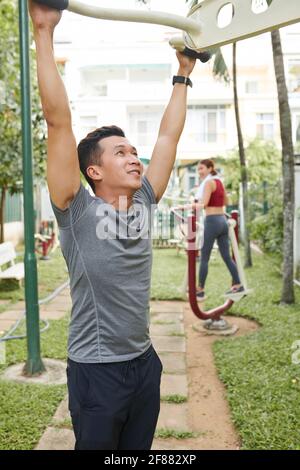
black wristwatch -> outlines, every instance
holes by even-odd
[[[193,87],[193,84],[190,78],[189,77],[179,76],[173,76],[173,86],[175,83],[179,83],[184,84],[188,86]]]

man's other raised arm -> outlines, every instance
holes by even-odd
[[[55,26],[60,22],[61,12],[37,4],[31,0],[28,5],[33,24],[37,58],[38,82],[44,116],[47,123],[48,136],[47,180],[51,199],[59,209],[66,209],[80,187],[80,171],[76,141],[72,129],[72,123],[71,112],[65,87],[56,65],[53,49],[53,37]]]

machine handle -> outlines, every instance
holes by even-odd
[[[185,47],[182,53],[187,56],[190,57],[198,59],[203,63],[204,63],[208,62],[211,58],[212,57],[211,53],[207,51],[199,52],[193,50],[186,47]]]
[[[38,3],[54,9],[60,10],[64,10],[68,8],[69,4],[69,0],[35,0],[37,4]]]

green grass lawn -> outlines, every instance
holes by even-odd
[[[283,306],[279,304],[281,292],[281,278],[276,269],[277,261],[274,257],[254,255],[254,267],[246,271],[249,287],[255,289],[253,293],[232,308],[231,314],[256,320],[262,326],[258,331],[247,336],[238,338],[233,337],[217,341],[214,346],[214,353],[219,375],[225,385],[234,423],[241,438],[243,449],[300,449],[300,366],[292,363],[292,343],[300,338],[300,289],[296,288],[296,304],[292,306]],[[178,258],[173,250],[157,250],[154,257],[152,297],[165,299],[178,298],[178,289],[182,282],[185,268],[185,261],[181,254]],[[230,286],[230,278],[218,254],[211,259],[206,291],[208,295],[207,308],[216,306],[224,302],[222,295]]]
[[[296,289],[296,304],[292,306],[285,306],[279,305],[281,290],[281,279],[274,267],[274,259],[270,257],[254,256],[255,267],[247,271],[250,287],[254,289],[254,293],[239,303],[231,310],[232,314],[255,319],[262,326],[258,331],[245,337],[227,339],[215,343],[214,350],[216,362],[220,377],[226,386],[228,398],[234,422],[241,437],[243,449],[263,449],[300,450],[300,364],[296,365],[292,363],[292,346],[293,342],[300,339],[300,289]],[[221,280],[221,275],[216,272],[216,276]]]
[[[48,387],[34,385],[12,384],[0,382],[0,450],[9,449],[19,449],[24,450],[34,448],[48,424],[50,424],[53,415],[59,403],[66,394],[66,386],[52,386]],[[49,261],[42,261],[37,258],[38,265],[39,299],[44,298],[68,279],[65,262],[58,247]],[[50,321],[50,327],[41,337],[42,353],[43,357],[66,360],[68,318],[58,321]],[[12,308],[12,304],[24,298],[24,288],[19,289],[15,283],[11,282],[5,283],[0,282],[0,300],[7,300],[8,304],[1,306],[0,312]],[[6,341],[6,366],[26,361],[26,340]],[[24,334],[24,321],[15,333],[16,334]],[[0,364],[0,372],[5,368]]]
[[[0,450],[25,450],[34,448],[46,428],[51,422],[53,416],[60,402],[64,397],[67,391],[66,386],[51,386],[19,384],[0,381]],[[67,339],[67,332],[69,319],[67,315],[64,319],[50,322],[50,328],[42,334],[41,338],[42,352],[42,357],[61,359],[66,361]],[[6,357],[7,361],[6,365],[0,365],[0,373],[6,367],[16,363],[25,362],[26,358],[26,344],[25,340],[18,340],[6,342]]]
[[[278,302],[280,298],[281,280],[275,269],[273,258],[254,255],[254,268],[247,270],[249,286],[254,289],[254,293],[239,303],[231,310],[232,314],[255,319],[262,326],[258,331],[245,337],[224,339],[216,342],[214,348],[217,367],[221,378],[225,385],[233,419],[242,440],[242,449],[300,449],[300,436],[299,432],[300,418],[300,365],[292,365],[292,344],[294,340],[300,340],[300,288],[297,292],[297,304],[293,306],[280,306]],[[44,430],[50,422],[57,407],[66,392],[66,386],[52,387],[12,384],[0,382],[0,449],[30,449],[35,446]],[[176,250],[155,250],[151,295],[152,299],[182,299],[181,289],[186,267],[184,254],[176,255]],[[42,356],[66,360],[68,316],[62,320],[50,322],[50,327],[42,336]],[[222,295],[229,286],[230,282],[229,276],[218,255],[211,260],[207,288],[208,298],[207,307],[215,306],[224,301]],[[64,262],[58,250],[51,262],[39,262],[40,291],[44,297],[67,278]],[[25,361],[26,357],[26,344],[24,340],[9,342],[7,346],[7,365]]]
[[[152,274],[151,297],[152,300],[184,300],[181,287],[182,286],[186,269],[186,256],[183,251],[177,255],[175,250],[171,249],[155,249],[153,252],[153,267]]]

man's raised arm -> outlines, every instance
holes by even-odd
[[[80,187],[80,170],[76,143],[72,128],[72,121],[70,108],[66,91],[56,65],[53,49],[53,38],[54,30],[61,18],[61,12],[40,5],[30,0],[29,9],[33,24],[37,56],[37,65],[39,89],[40,93],[44,116],[46,120],[48,129],[47,181],[51,198],[60,209],[66,209]]]
[[[186,117],[187,95],[187,87],[185,84],[175,83],[172,96],[163,116],[160,127],[159,134],[146,175],[153,188],[157,201],[161,199],[167,187],[175,162],[178,143],[184,127]],[[184,56],[181,52],[177,52],[177,56],[179,63],[178,76],[189,77],[195,65],[195,59]]]

